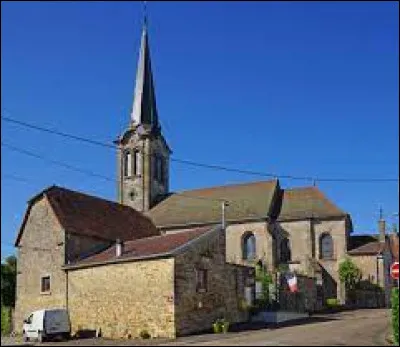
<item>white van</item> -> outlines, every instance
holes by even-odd
[[[60,336],[67,339],[70,338],[70,331],[71,331],[69,318],[68,313],[66,309],[45,309],[32,312],[29,317],[24,320],[23,329],[23,335],[24,341],[28,341],[31,339],[36,339],[41,342],[49,338],[56,336]]]

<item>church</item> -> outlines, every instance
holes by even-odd
[[[146,332],[155,337],[176,337],[209,328],[214,321],[222,316],[233,322],[246,321],[246,314],[240,308],[247,287],[252,283],[254,265],[259,264],[271,271],[284,267],[318,279],[317,296],[322,303],[328,298],[337,298],[344,303],[345,294],[338,277],[339,263],[347,256],[366,256],[374,265],[376,252],[383,254],[380,280],[383,286],[387,275],[386,265],[390,260],[384,225],[379,238],[354,244],[350,236],[353,230],[351,216],[333,202],[316,186],[293,188],[282,187],[278,179],[212,187],[174,193],[169,190],[169,168],[171,151],[161,129],[156,102],[147,26],[143,27],[136,77],[132,110],[126,131],[115,140],[117,151],[117,194],[115,202],[57,186],[48,187],[31,198],[15,242],[17,249],[17,283],[15,325],[17,330],[22,329],[22,322],[32,310],[53,307],[65,307],[69,310],[73,331],[90,329],[109,337],[136,337]]]

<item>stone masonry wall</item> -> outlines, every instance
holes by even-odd
[[[339,280],[339,264],[345,259],[347,252],[347,228],[346,222],[343,218],[342,220],[336,220],[313,222],[313,226],[315,235],[316,257],[321,265],[336,283],[337,298],[343,303],[345,302],[345,291]],[[320,259],[320,236],[325,232],[329,233],[333,239],[333,259],[329,260]],[[325,290],[329,292],[329,287]]]
[[[336,292],[339,299],[344,303],[344,293],[339,280],[338,273],[339,263],[343,260],[346,255],[347,245],[347,228],[345,219],[337,220],[320,220],[311,222],[309,221],[301,221],[279,222],[280,232],[289,238],[292,257],[292,261],[300,262],[297,269],[305,273],[309,272],[307,266],[308,262],[307,258],[311,257],[315,257],[326,272],[336,283],[335,288],[325,288],[327,293]],[[332,236],[333,242],[333,258],[328,260],[320,259],[320,238],[323,233],[328,233]],[[330,281],[325,283],[334,283]]]
[[[243,289],[243,283],[238,283],[238,278],[244,279],[239,272],[244,271],[245,267],[231,265],[226,263],[225,258],[225,237],[224,232],[220,231],[205,237],[198,241],[184,253],[176,257],[175,262],[175,309],[176,331],[177,335],[184,335],[209,329],[211,328],[216,319],[224,317],[231,323],[239,322],[245,320],[246,316],[244,312],[240,311],[240,298],[244,296]],[[207,291],[203,293],[197,292],[196,287],[196,268],[207,269]]]
[[[173,301],[174,281],[174,258],[111,264],[68,271],[69,308],[73,334],[80,330],[101,330],[102,337],[115,338],[139,337],[141,330],[147,330],[152,337],[162,337],[175,338],[174,305]]]
[[[67,241],[66,248],[66,262],[73,262],[85,256],[88,256],[99,251],[101,249],[103,249],[108,246],[115,242],[106,241],[91,237],[87,236],[73,234],[68,232],[66,236]]]
[[[46,197],[41,197],[32,207],[20,241],[20,246],[17,252],[17,278],[16,295],[15,326],[16,332],[22,333],[23,320],[31,312],[38,309],[57,307],[58,308],[66,307],[66,280],[65,273],[60,269],[64,262],[64,233],[59,223],[50,206]],[[49,293],[41,293],[41,276],[50,275],[51,279],[51,287]]]
[[[264,259],[270,267],[274,262],[273,256],[272,237],[268,231],[266,222],[253,222],[251,223],[246,223],[228,224],[226,232],[226,260],[231,263],[246,265],[246,261],[243,261],[242,254],[242,238],[245,233],[250,231],[254,234],[256,242],[256,260]]]

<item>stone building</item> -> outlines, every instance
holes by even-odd
[[[68,307],[74,332],[83,328],[101,332],[104,337],[120,338],[139,337],[141,332],[146,331],[153,337],[164,337],[173,338],[177,336],[210,329],[216,320],[223,317],[233,324],[247,319],[247,314],[242,310],[240,305],[245,293],[246,280],[250,275],[246,267],[225,263],[225,235],[220,226],[209,226],[184,230],[180,233],[163,235],[126,242],[118,254],[117,245],[65,268],[68,274]]]
[[[31,199],[15,243],[18,249],[16,311],[16,328],[20,331],[23,317],[32,310],[49,307],[66,307],[70,310],[74,329],[100,329],[108,336],[137,336],[141,329],[146,329],[154,336],[172,336],[189,333],[209,327],[212,320],[225,313],[233,323],[243,318],[237,307],[243,292],[245,266],[261,263],[270,270],[277,270],[282,264],[307,275],[321,274],[317,292],[323,302],[327,298],[338,297],[343,303],[345,296],[338,279],[339,262],[349,255],[352,226],[350,215],[331,202],[316,186],[284,189],[278,180],[233,184],[174,193],[169,192],[169,166],[171,151],[162,132],[157,110],[147,30],[144,25],[142,35],[131,117],[127,129],[115,142],[117,146],[117,203],[54,186],[46,189]],[[209,290],[202,294],[196,290],[197,281],[209,283]],[[125,244],[125,252],[116,246],[116,240]],[[225,227],[221,233],[216,226],[222,223]],[[197,272],[198,266],[204,266],[203,271]]]
[[[17,331],[21,331],[23,320],[29,312],[37,309],[55,307],[68,307],[67,284],[67,273],[62,269],[64,265],[75,262],[109,247],[118,239],[124,241],[151,236],[160,235],[150,220],[132,208],[123,205],[56,186],[53,186],[44,190],[32,198],[28,203],[28,207],[16,239],[15,245],[17,249],[17,271],[15,321]]]

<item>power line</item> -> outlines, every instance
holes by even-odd
[[[1,142],[1,146],[3,146],[13,151],[24,154],[28,156],[29,156],[46,161],[52,164],[60,166],[68,169],[74,171],[89,175],[93,177],[96,177],[101,178],[105,180],[115,182],[115,180],[103,175],[95,173],[91,171],[79,168],[63,162],[54,160],[21,148],[8,144],[4,142]]]
[[[199,162],[170,157],[171,161],[187,165],[223,171],[272,178],[312,181],[314,185],[317,182],[336,182],[347,183],[368,182],[372,183],[385,182],[398,182],[399,178],[329,178],[306,176],[284,175],[279,174],[245,170],[234,168],[230,168],[220,165],[200,163]],[[59,131],[55,129],[51,129],[14,119],[9,117],[1,116],[4,121],[19,125],[25,127],[75,140],[80,141],[107,148],[118,149],[116,145],[109,144],[79,136]],[[149,155],[153,156],[155,155],[151,154]]]

